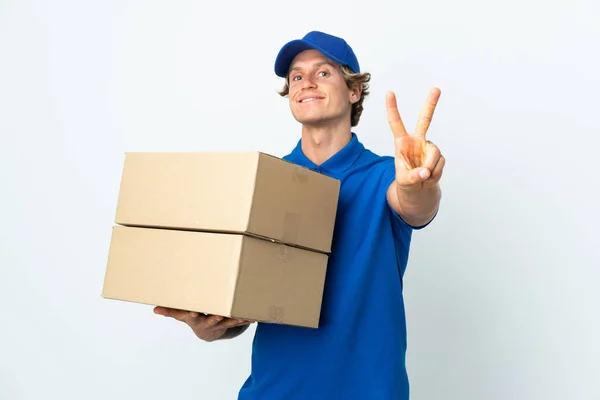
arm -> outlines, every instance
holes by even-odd
[[[404,190],[394,181],[389,187],[387,194],[387,200],[394,211],[396,211],[407,224],[416,227],[427,225],[434,218],[438,211],[441,198],[441,190],[439,184],[428,188],[417,191]]]
[[[395,167],[395,179],[390,185],[386,193],[387,200],[393,210],[410,226],[419,227],[426,225],[434,218],[438,211],[441,198],[441,190],[439,184],[445,164],[445,160],[438,147],[426,138],[426,133],[433,116],[434,110],[440,95],[439,89],[433,89],[430,93],[426,103],[421,112],[414,135],[409,135],[405,130],[396,105],[395,95],[391,92],[387,95],[386,101],[388,120],[394,135],[395,151],[394,163]]]

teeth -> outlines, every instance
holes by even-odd
[[[317,98],[308,98],[303,100],[300,102],[305,102],[314,100]]]

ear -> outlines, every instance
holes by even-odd
[[[358,83],[355,88],[350,91],[350,102],[353,104],[359,101],[361,96],[362,90],[362,84]]]

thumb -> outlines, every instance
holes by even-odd
[[[408,178],[410,183],[414,184],[426,181],[429,177],[430,177],[431,173],[428,168],[413,168],[409,173]]]

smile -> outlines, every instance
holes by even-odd
[[[303,99],[299,101],[300,103],[309,102],[316,100],[317,100],[321,99],[317,97],[311,97],[309,98]]]

